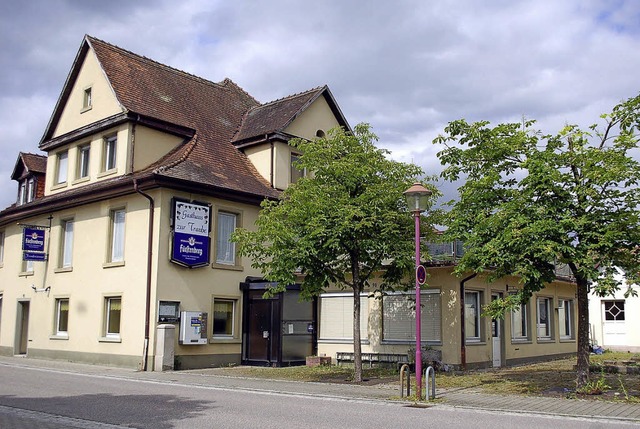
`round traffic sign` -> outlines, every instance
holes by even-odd
[[[422,285],[426,282],[427,274],[425,267],[422,265],[418,265],[416,268],[416,278],[418,282],[419,285]]]

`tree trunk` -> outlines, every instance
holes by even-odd
[[[360,288],[354,284],[353,291],[353,336],[354,358],[354,382],[358,383],[362,382],[362,356],[361,349],[360,326],[360,314],[361,310],[360,305]]]
[[[588,281],[584,278],[576,275],[577,289],[578,326],[577,333],[577,363],[576,386],[578,388],[585,386],[589,380],[589,357],[590,353],[589,344],[589,324],[588,301]]]

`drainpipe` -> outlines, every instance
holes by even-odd
[[[270,182],[273,189],[274,187],[274,144],[272,140],[270,143]],[[265,135],[265,139],[268,139],[268,135],[266,133]]]
[[[465,304],[464,302],[465,288],[464,284],[468,281],[472,279],[478,275],[475,273],[461,280],[460,285],[460,309],[461,341],[460,360],[462,369],[466,371],[466,341],[465,318]]]
[[[145,317],[144,342],[142,360],[142,370],[147,371],[148,352],[149,346],[150,322],[151,290],[152,260],[153,233],[154,215],[154,201],[151,196],[139,190],[137,180],[133,180],[134,189],[136,192],[148,199],[149,203],[148,251],[147,260],[146,298]]]

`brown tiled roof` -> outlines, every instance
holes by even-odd
[[[256,100],[227,78],[222,83],[214,83],[137,55],[94,38],[86,36],[112,86],[119,102],[128,111],[193,129],[198,137],[174,151],[152,166],[153,173],[164,177],[194,182],[209,186],[264,196],[277,196],[277,191],[273,190],[265,179],[261,177],[249,160],[231,144],[231,139],[239,127],[246,111],[259,104]]]
[[[238,142],[258,136],[262,136],[270,133],[282,131],[309,105],[326,90],[326,87],[320,87],[297,94],[268,103],[251,108],[246,114],[240,129],[234,138],[234,142]]]
[[[30,153],[20,152],[11,177],[14,180],[18,180],[30,173],[33,174],[46,174],[46,169],[47,157],[43,155],[39,155]]]

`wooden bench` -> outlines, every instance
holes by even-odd
[[[378,353],[368,353],[362,352],[362,363],[368,362],[371,369],[374,363],[381,364],[390,364],[407,363],[409,362],[407,354]],[[353,363],[354,361],[354,352],[336,352],[336,361],[338,365],[344,362]]]

